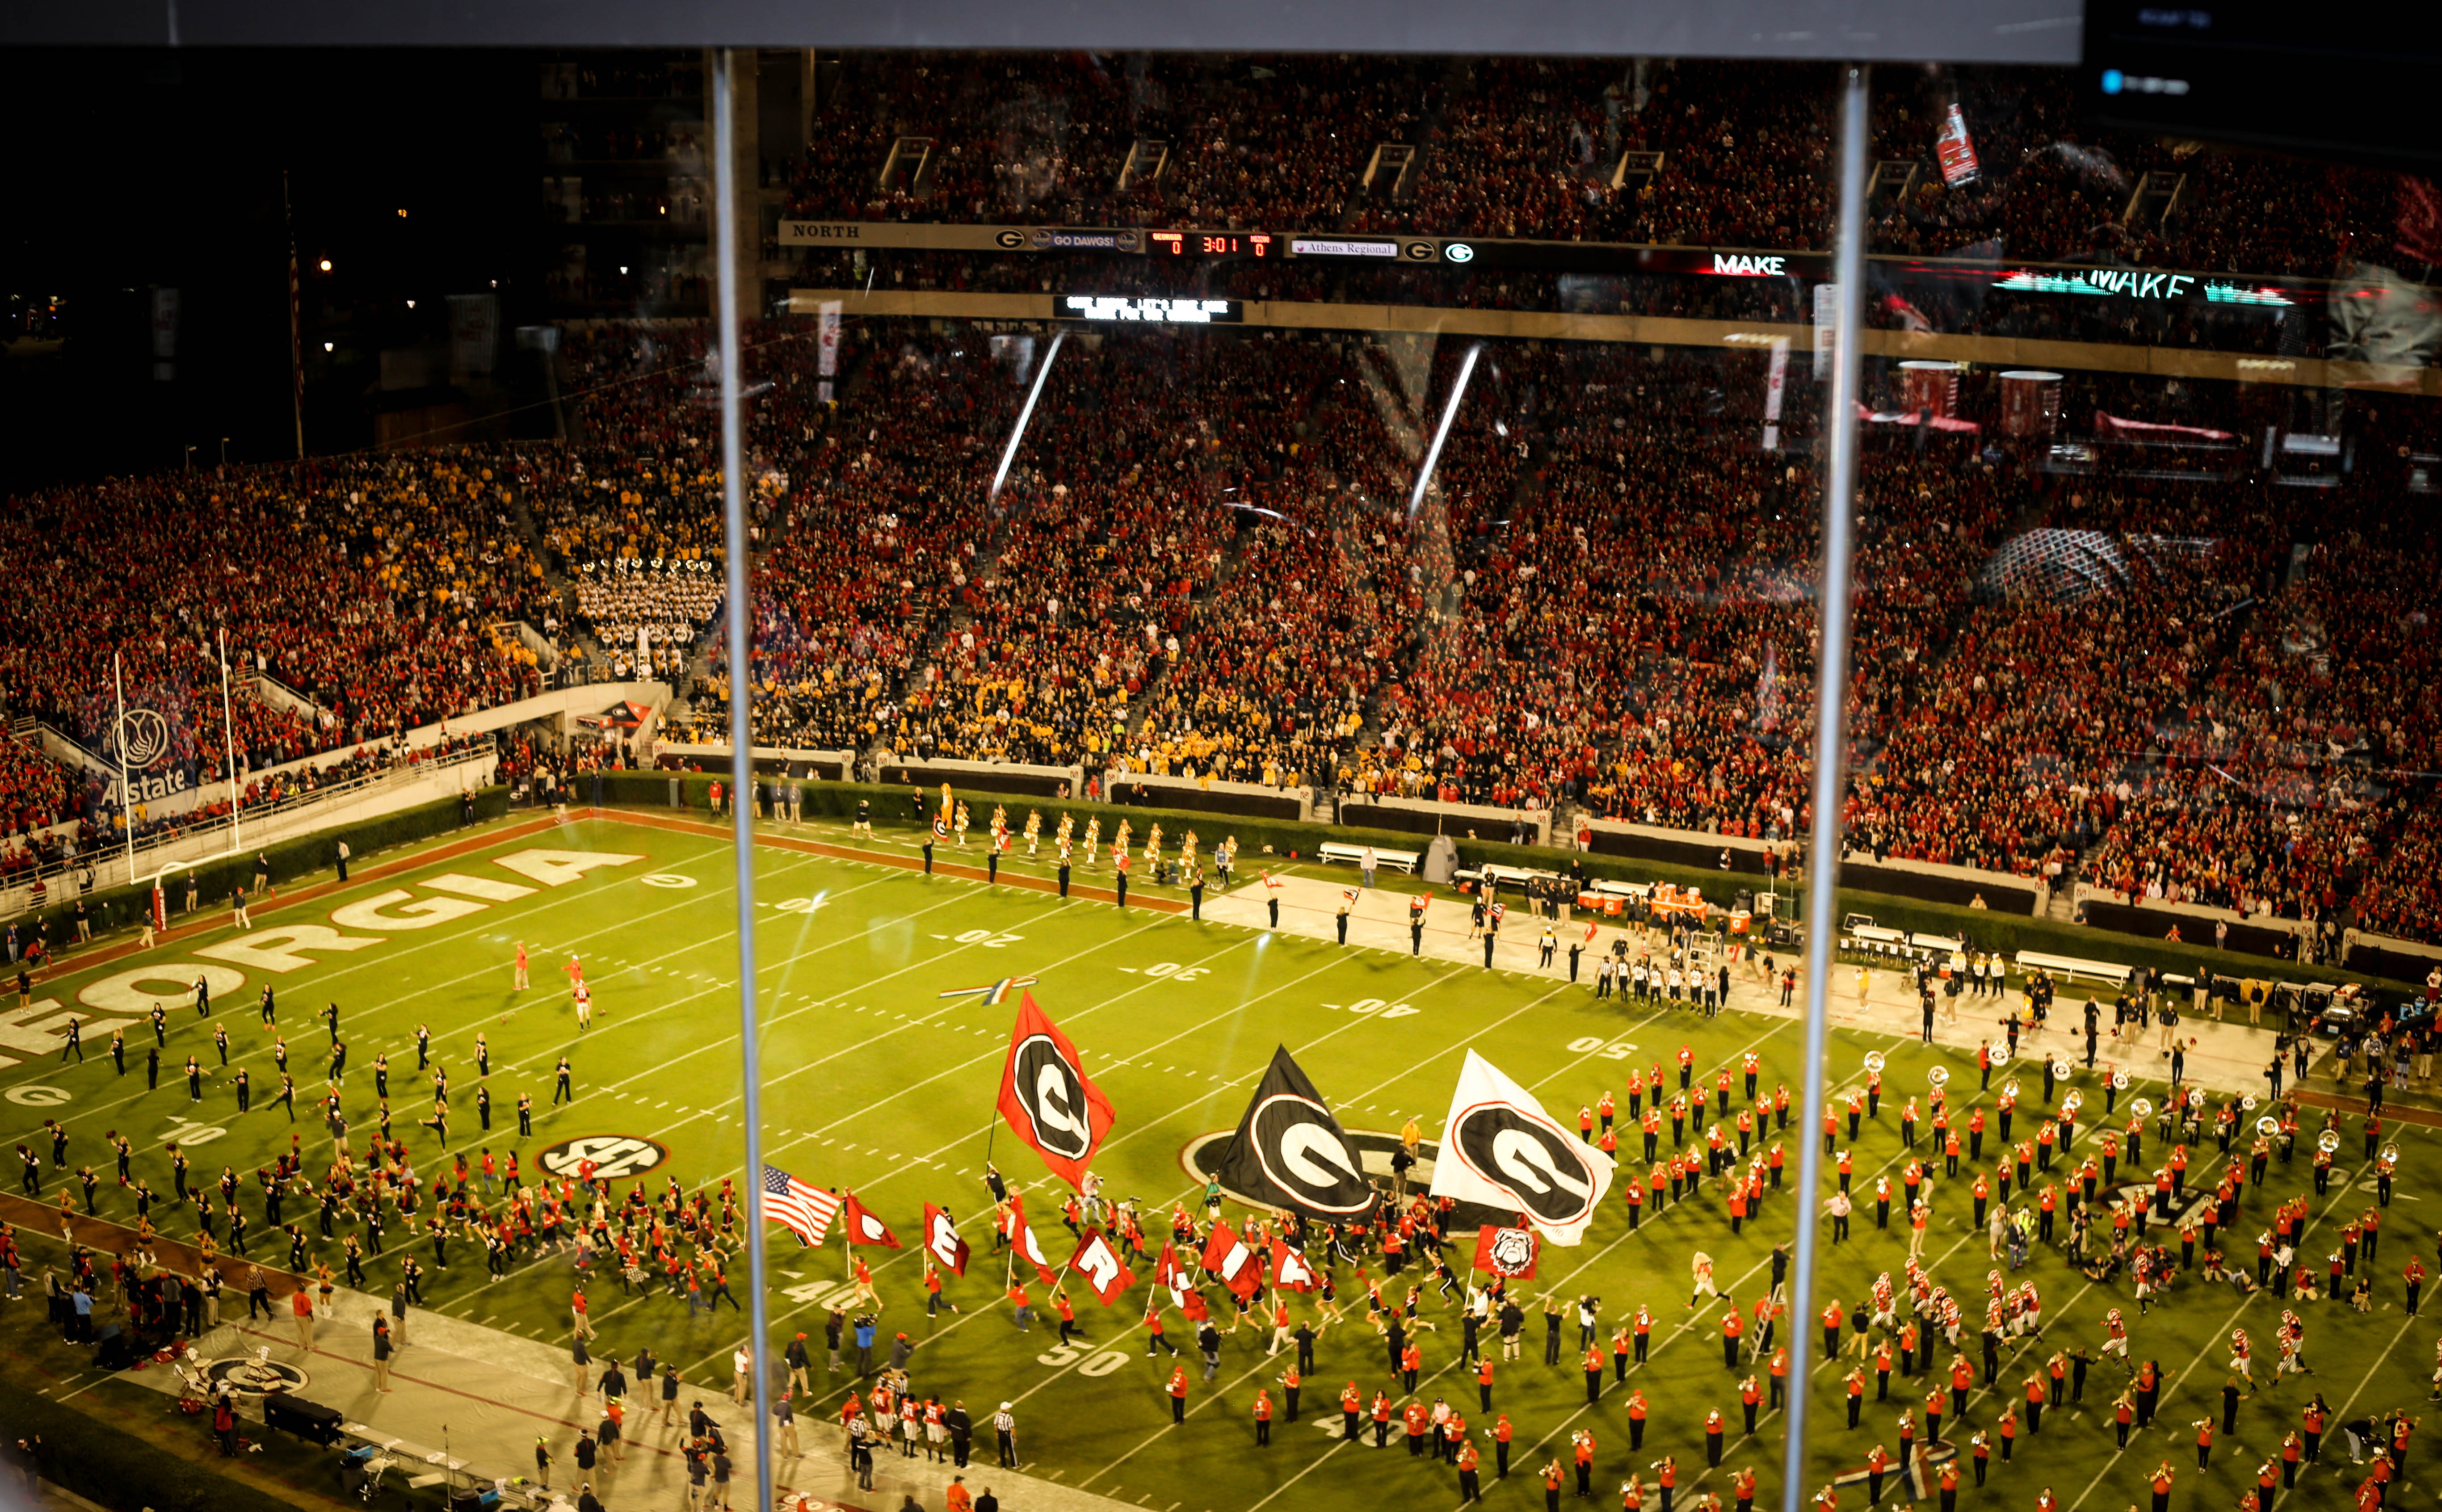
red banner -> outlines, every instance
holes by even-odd
[[[1090,1286],[1104,1306],[1113,1305],[1135,1283],[1136,1277],[1123,1264],[1099,1229],[1088,1228],[1079,1248],[1069,1265],[1070,1270]]]
[[[970,1257],[970,1246],[958,1233],[948,1214],[928,1201],[924,1209],[924,1247],[939,1266],[957,1276],[964,1277]]]
[[[850,1245],[873,1245],[894,1249],[902,1248],[901,1242],[884,1224],[865,1208],[851,1192],[845,1195],[842,1211],[845,1233]]]
[[[1485,1226],[1480,1228],[1473,1262],[1474,1269],[1509,1280],[1529,1280],[1535,1276],[1540,1254],[1540,1241],[1532,1229]]]
[[[1243,1298],[1251,1296],[1264,1281],[1264,1268],[1259,1258],[1226,1223],[1215,1222],[1202,1257],[1204,1266],[1221,1279],[1232,1292]]]
[[[1013,1192],[1009,1199],[1012,1215],[1010,1238],[1018,1257],[1032,1265],[1045,1284],[1057,1284],[1060,1273],[1051,1264],[1026,1218],[1021,1198]]]
[[[1273,1280],[1276,1284],[1300,1292],[1312,1291],[1321,1285],[1321,1277],[1303,1253],[1283,1243],[1276,1248]]]

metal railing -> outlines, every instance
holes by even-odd
[[[35,884],[43,884],[45,904],[109,885],[131,884],[155,869],[146,864],[167,849],[231,831],[233,827],[271,823],[319,806],[336,807],[370,792],[496,756],[497,740],[489,739],[428,759],[399,762],[381,771],[284,795],[275,800],[247,806],[233,815],[226,813],[136,839],[132,864],[126,846],[114,838],[80,854],[32,869],[0,874],[0,918],[12,918],[32,910]],[[89,887],[74,879],[89,870],[94,878]],[[65,891],[54,884],[68,878]]]

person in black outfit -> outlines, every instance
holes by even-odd
[[[1066,899],[1069,895],[1071,869],[1069,861],[1064,856],[1057,868],[1058,895],[1061,899]]]

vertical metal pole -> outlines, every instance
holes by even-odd
[[[114,652],[114,681],[118,711],[116,746],[120,778],[119,795],[125,840],[125,852],[129,872],[129,885],[135,885],[137,879],[133,840],[135,799],[127,764],[126,740],[127,730],[123,683],[123,656]]]
[[[294,429],[295,456],[301,463],[304,454],[301,408],[303,380],[300,274],[291,206],[290,173],[282,169],[282,202],[283,227],[287,239],[287,266],[291,351],[291,391]]]
[[[723,491],[735,862],[742,1088],[751,1327],[753,1438],[759,1507],[773,1506],[774,1480],[769,1427],[768,1323],[754,903],[751,686],[751,620],[749,539],[745,510],[741,407],[742,343],[738,301],[738,191],[735,161],[734,50],[724,47],[716,53],[714,72],[715,210]]]
[[[227,760],[231,797],[231,855],[239,854],[243,849],[240,831],[242,800],[237,775],[233,718],[229,687],[230,683],[225,628],[218,632],[218,640],[223,687]]]
[[[1816,1204],[1822,1161],[1818,1134],[1824,1111],[1828,1002],[1837,921],[1837,878],[1847,772],[1844,718],[1850,657],[1851,539],[1853,530],[1865,225],[1865,164],[1868,148],[1868,69],[1856,64],[1843,68],[1840,100],[1834,365],[1823,429],[1826,445],[1821,560],[1817,602],[1819,630],[1813,788],[1807,860],[1806,920],[1806,1052],[1790,1319],[1790,1377],[1784,1451],[1783,1512],[1802,1512],[1809,1503],[1805,1481],[1817,1228]]]

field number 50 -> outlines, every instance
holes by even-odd
[[[1623,1040],[1608,1041],[1599,1037],[1583,1037],[1570,1042],[1567,1047],[1570,1052],[1580,1055],[1598,1055],[1602,1058],[1616,1061],[1626,1061],[1636,1047],[1634,1043]]]

